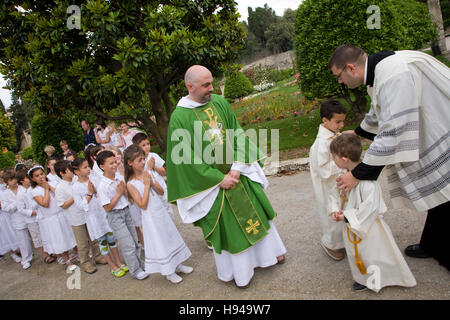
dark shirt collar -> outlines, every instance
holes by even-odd
[[[366,82],[365,84],[369,86],[373,86],[375,75],[375,68],[378,63],[385,58],[391,55],[395,54],[395,51],[384,50],[377,53],[368,56],[367,67]]]

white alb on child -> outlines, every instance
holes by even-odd
[[[145,273],[159,273],[166,276],[167,279],[173,283],[179,283],[183,279],[175,272],[191,273],[194,268],[181,264],[191,256],[191,252],[179,233],[167,209],[166,198],[163,196],[164,190],[153,175],[144,169],[144,154],[141,148],[135,145],[131,145],[125,152],[124,161],[127,171],[131,175],[126,177],[127,183],[127,187],[129,194],[133,200],[139,207],[142,213],[142,221],[145,249]]]

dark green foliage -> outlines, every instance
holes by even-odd
[[[4,115],[0,115],[0,152],[2,152],[2,149],[5,148],[9,150],[14,148],[16,144],[16,140],[14,135],[15,127],[10,119]]]
[[[233,99],[240,98],[246,96],[252,92],[253,92],[253,86],[249,79],[241,72],[235,72],[226,77],[224,93],[225,98],[229,99]]]
[[[15,163],[15,154],[11,151],[9,151],[5,153],[0,152],[0,168],[2,169],[6,169],[12,167],[14,167]]]
[[[52,145],[56,150],[56,154],[61,154],[60,143],[61,140],[66,140],[69,146],[69,148],[78,152],[84,149],[82,128],[77,123],[69,117],[63,116],[58,117],[52,116],[36,115],[33,119],[31,126],[32,147],[33,153],[33,159],[43,165],[48,156],[44,151],[45,146]]]
[[[140,0],[118,1],[99,0],[79,1],[62,0],[53,2],[9,0],[0,2],[0,73],[7,76],[18,95],[46,114],[74,114],[80,111],[93,113],[108,120],[135,122],[149,134],[153,135],[164,153],[169,119],[174,107],[172,102],[171,87],[179,83],[188,67],[194,64],[201,64],[209,68],[215,76],[220,69],[221,64],[234,60],[243,45],[244,31],[238,20],[236,2],[232,0],[186,0],[144,1]],[[70,15],[66,11],[69,5],[78,4],[81,9],[81,29],[68,29],[66,22]],[[127,112],[111,117],[108,113],[119,108]],[[18,12],[18,5],[28,11]],[[154,116],[157,124],[149,119]]]
[[[23,149],[20,153],[23,160],[25,160],[32,159],[33,157],[33,150],[31,146],[28,147]]]
[[[370,54],[383,50],[421,49],[436,37],[436,31],[431,19],[426,5],[415,0],[355,0],[349,1],[327,0],[304,0],[298,8],[295,29],[296,34],[295,47],[300,85],[303,93],[309,98],[339,94],[350,98],[350,90],[342,89],[328,68],[328,61],[335,49],[342,44],[352,44],[358,46]],[[380,29],[369,29],[366,22],[373,13],[366,13],[370,5],[378,5],[380,9]],[[362,93],[364,89],[357,89]],[[359,94],[354,92],[355,96]]]
[[[443,21],[444,27],[444,29],[446,29],[450,27],[450,0],[441,0],[440,3]],[[449,49],[448,47],[447,49]]]
[[[263,46],[265,46],[267,39],[265,33],[269,26],[277,22],[277,17],[274,10],[264,3],[264,7],[258,7],[253,11],[251,7],[248,7],[248,27],[249,31],[253,33],[257,39],[259,43]]]

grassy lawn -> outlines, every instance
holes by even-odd
[[[450,62],[445,56],[441,54],[441,55],[434,57],[443,63],[447,65],[447,67],[449,67],[450,69]],[[428,54],[433,56],[433,54],[431,50],[425,50],[424,52]]]
[[[258,129],[267,129],[267,136],[268,152],[270,155],[271,145],[271,130],[278,129],[279,141],[280,160],[284,160],[292,158],[308,156],[310,147],[316,138],[318,127],[321,122],[319,110],[320,104],[318,99],[311,101],[306,100],[301,94],[296,84],[279,88],[270,92],[244,101],[233,103],[232,107],[238,120],[241,124],[244,130],[253,129],[258,133]],[[347,123],[343,130],[353,129],[360,123],[354,122]]]

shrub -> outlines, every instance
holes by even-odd
[[[299,82],[303,94],[309,98],[333,95],[343,95],[341,87],[328,69],[328,61],[335,48],[343,44],[353,44],[363,49],[369,54],[384,50],[420,49],[431,40],[436,37],[436,32],[426,5],[415,0],[351,0],[347,1],[325,0],[304,0],[298,7],[295,28],[295,48],[297,68],[301,76]],[[380,29],[368,29],[367,22],[372,14],[368,14],[367,10],[370,5],[378,5],[380,9]],[[345,90],[345,96],[349,97],[349,91]],[[359,89],[360,94],[365,90]]]
[[[51,145],[56,148],[56,153],[60,155],[61,151],[59,143],[62,140],[66,140],[70,149],[77,151],[83,150],[84,146],[83,141],[83,135],[81,127],[72,119],[66,116],[56,117],[52,116],[36,115],[33,119],[31,126],[31,135],[32,141],[33,159],[43,165],[47,157],[46,153],[44,151],[45,145]]]
[[[249,79],[241,72],[234,72],[229,75],[226,79],[225,84],[224,94],[225,98],[230,99],[234,99],[243,97],[249,95],[253,90],[253,86]]]
[[[4,169],[12,167],[14,167],[15,163],[15,155],[12,151],[8,151],[4,153],[0,153],[0,168]]]
[[[0,114],[0,152],[2,148],[12,149],[14,148],[16,144],[15,133],[15,127],[11,120],[5,115]]]
[[[28,147],[23,149],[20,153],[23,160],[25,160],[32,159],[33,157],[33,151],[31,146]]]

